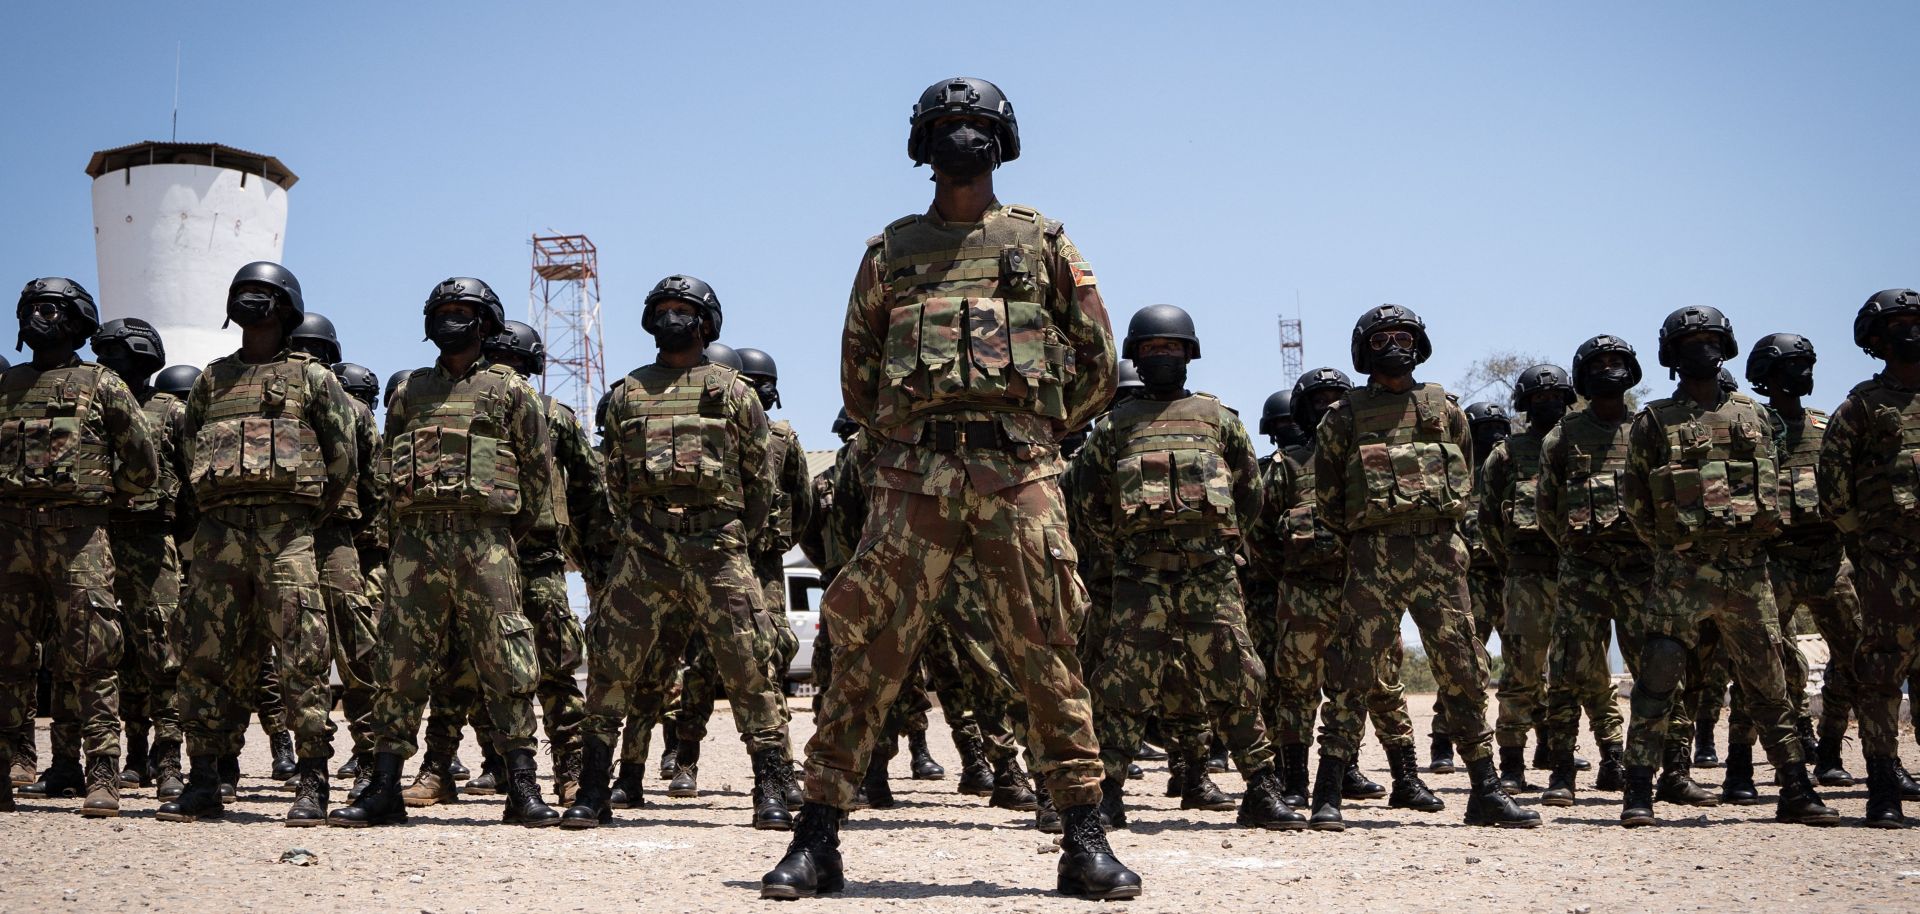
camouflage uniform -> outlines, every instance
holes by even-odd
[[[994,204],[979,223],[947,223],[934,212],[898,220],[871,241],[850,295],[842,360],[842,390],[849,416],[876,435],[872,503],[861,548],[824,597],[823,612],[834,629],[837,672],[828,689],[808,752],[806,799],[844,809],[851,804],[883,717],[928,632],[959,556],[973,557],[994,638],[1027,699],[1029,740],[1057,807],[1064,810],[1099,802],[1101,767],[1091,725],[1089,700],[1073,645],[1086,599],[1057,478],[1063,470],[1057,441],[1099,412],[1114,385],[1114,343],[1092,273],[1058,225],[1027,208]]]
[[[1424,383],[1398,394],[1373,381],[1352,390],[1321,419],[1314,459],[1314,483],[1322,521],[1346,542],[1348,558],[1340,629],[1335,638],[1345,661],[1328,674],[1331,693],[1374,689],[1398,636],[1401,612],[1412,612],[1438,680],[1445,728],[1469,763],[1489,758],[1489,731],[1484,720],[1486,676],[1482,649],[1474,632],[1467,588],[1468,548],[1457,529],[1472,500],[1471,441],[1465,416],[1437,384]],[[1323,709],[1322,757],[1351,761],[1357,753],[1364,720],[1352,703],[1335,699]]]
[[[1596,743],[1602,747],[1622,745],[1622,725],[1608,659],[1610,639],[1617,634],[1630,670],[1638,670],[1640,643],[1636,624],[1651,596],[1652,556],[1635,535],[1626,516],[1621,487],[1626,468],[1629,421],[1607,422],[1589,408],[1568,414],[1544,439],[1536,500],[1539,528],[1558,546],[1557,601],[1548,665],[1544,740],[1550,758],[1570,760],[1575,749],[1581,707],[1585,707]]]
[[[137,400],[119,377],[101,366],[76,359],[61,367],[42,371],[27,363],[0,372],[0,733],[31,726],[40,645],[45,640],[55,681],[75,690],[86,755],[117,760],[121,747],[116,671],[121,660],[124,626],[114,597],[115,563],[109,541],[108,506],[117,497],[140,497],[160,481],[155,436]]]
[[[585,712],[584,697],[575,676],[585,659],[584,629],[568,598],[565,571],[569,556],[597,589],[607,579],[614,549],[613,522],[600,453],[593,448],[573,410],[551,397],[541,396],[558,476],[553,492],[559,526],[556,532],[537,531],[520,542],[518,556],[523,582],[523,607],[534,628],[542,675],[536,691],[542,709],[542,722],[556,772],[569,772],[579,751]]]
[[[359,470],[352,402],[325,365],[301,353],[283,352],[265,363],[249,364],[236,353],[210,363],[188,396],[186,421],[190,474],[200,518],[192,539],[182,635],[183,661],[179,684],[182,721],[191,757],[239,754],[243,729],[262,659],[272,648],[289,730],[293,730],[300,759],[329,759],[335,727],[329,716],[330,635],[315,546],[316,529],[356,483]]]
[[[1920,618],[1913,609],[1920,604],[1920,577],[1915,558],[1920,552],[1920,429],[1920,392],[1903,386],[1887,371],[1851,390],[1826,427],[1815,473],[1821,507],[1844,534],[1862,615],[1862,631],[1855,669],[1862,750],[1869,759],[1898,757],[1900,686],[1920,656]]]
[[[1625,509],[1638,535],[1655,550],[1652,597],[1640,629],[1641,657],[1636,676],[1626,758],[1629,767],[1659,767],[1675,706],[1675,688],[1699,676],[1700,661],[1709,644],[1701,637],[1702,625],[1713,622],[1736,679],[1746,691],[1761,740],[1776,768],[1804,762],[1780,663],[1777,617],[1764,540],[1779,531],[1777,452],[1772,425],[1758,404],[1742,394],[1725,394],[1711,409],[1684,398],[1658,399],[1641,411],[1629,433],[1628,464],[1621,488]]]
[[[383,515],[388,483],[379,430],[371,410],[359,400],[349,397],[354,419],[356,457],[360,472],[333,514],[321,523],[315,537],[323,593],[328,613],[334,663],[342,683],[342,705],[355,755],[363,756],[373,751],[370,729],[374,695],[379,676],[380,647],[376,634],[376,619],[356,543],[363,531]]]
[[[181,482],[188,474],[184,444],[185,403],[174,395],[146,389],[142,410],[152,435],[160,470],[157,483],[142,496],[113,505],[110,537],[115,565],[115,590],[123,618],[127,648],[121,671],[121,714],[130,732],[151,722],[151,737],[156,747],[169,746],[177,749],[182,742],[177,699],[179,669],[180,591],[180,559],[174,536],[175,528],[191,524],[191,493],[182,498]]]
[[[1542,530],[1535,499],[1539,485],[1543,434],[1530,429],[1511,436],[1496,444],[1482,466],[1479,510],[1480,528],[1490,552],[1500,561],[1505,579],[1503,626],[1501,630],[1504,671],[1498,692],[1499,708],[1495,739],[1502,749],[1525,747],[1529,731],[1545,724],[1546,677],[1552,625],[1557,601],[1556,548]]]
[[[442,362],[415,371],[396,386],[386,417],[385,438],[389,454],[392,537],[388,605],[380,627],[388,665],[375,700],[373,716],[376,752],[411,756],[430,692],[454,642],[466,646],[475,667],[499,754],[535,747],[533,697],[541,672],[532,624],[523,611],[519,545],[531,536],[552,536],[556,527],[552,448],[541,399],[515,371],[482,358],[457,377]]]

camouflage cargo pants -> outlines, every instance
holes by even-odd
[[[584,627],[569,602],[564,563],[523,566],[523,607],[533,626],[541,674],[535,693],[541,708],[543,729],[553,758],[562,759],[578,751],[585,718],[584,695],[576,675],[585,661]]]
[[[1596,744],[1609,745],[1623,743],[1623,719],[1618,709],[1609,658],[1611,640],[1617,634],[1630,667],[1638,667],[1639,641],[1629,622],[1643,612],[1652,583],[1652,566],[1643,556],[1626,553],[1596,553],[1591,556],[1562,551],[1558,564],[1555,613],[1549,654],[1543,740],[1550,754],[1574,752],[1581,711],[1584,707]]]
[[[1868,757],[1896,757],[1901,682],[1913,671],[1920,649],[1920,585],[1920,544],[1893,534],[1880,534],[1874,537],[1855,537],[1847,543],[1862,614],[1862,634],[1855,666],[1862,749]]]
[[[1086,600],[1057,480],[1047,477],[984,494],[970,486],[955,496],[936,496],[876,487],[860,549],[825,594],[823,610],[834,630],[836,671],[823,700],[818,728],[807,750],[806,799],[844,809],[852,803],[888,708],[938,615],[959,616],[949,601],[956,556],[971,555],[992,639],[1026,701],[1028,742],[1057,806],[1064,809],[1098,802],[1102,768],[1092,728],[1090,701],[1074,646]]]
[[[1505,640],[1504,629],[1506,616],[1505,575],[1499,568],[1490,564],[1474,564],[1469,567],[1468,583],[1474,627],[1481,648],[1480,657],[1483,668],[1491,675],[1491,661],[1486,649],[1493,635],[1498,634]],[[1441,696],[1436,695],[1433,707],[1434,716],[1431,731],[1435,737],[1445,737]],[[1432,657],[1429,651],[1429,664],[1431,668]],[[1439,674],[1434,670],[1436,682]]]
[[[769,680],[767,657],[760,647],[770,642],[761,607],[763,595],[747,559],[738,519],[714,531],[691,534],[668,533],[643,524],[630,527],[605,595],[587,622],[588,680],[584,733],[612,744],[635,706],[657,708],[664,705],[664,685],[656,680],[662,670],[653,655],[679,660],[693,631],[704,634],[728,694],[737,727],[750,753],[783,746],[783,697]]]
[[[56,682],[74,690],[86,755],[119,756],[120,742],[117,671],[123,655],[122,621],[114,599],[115,571],[104,510],[51,508],[44,512],[12,505],[0,508],[0,733],[31,726],[41,643],[46,642],[49,655],[46,660]]]
[[[115,567],[114,583],[125,631],[125,657],[122,663],[122,719],[150,722],[153,741],[182,741],[177,699],[180,660],[178,636],[181,623],[179,558],[167,520],[157,519],[115,523],[110,535]],[[129,687],[129,678],[138,684]]]
[[[1556,576],[1550,569],[1511,570],[1506,577],[1504,628],[1500,631],[1504,671],[1497,691],[1498,705],[1495,734],[1499,747],[1525,747],[1530,732],[1544,724],[1549,656],[1558,589]]]
[[[1652,591],[1640,629],[1640,655],[1632,697],[1626,756],[1628,766],[1659,767],[1681,686],[1698,673],[1704,659],[1716,646],[1724,652],[1733,677],[1750,699],[1750,707],[1768,755],[1776,766],[1804,761],[1780,660],[1780,634],[1765,552],[1757,542],[1703,543],[1683,551],[1663,550],[1655,552]],[[1718,635],[1702,634],[1709,623]]]
[[[1248,634],[1267,674],[1261,689],[1260,713],[1269,730],[1270,742],[1279,743],[1278,722],[1281,712],[1277,665],[1285,612],[1280,589],[1271,582],[1263,580],[1247,584],[1243,578]]]
[[[385,616],[381,620],[381,639],[387,653],[386,674],[375,697],[372,726],[376,751],[412,756],[431,692],[447,659],[449,640],[457,636],[469,649],[488,718],[495,728],[494,745],[501,754],[535,747],[533,697],[541,673],[532,624],[522,610],[522,584],[515,541],[503,517],[449,512],[422,512],[395,519],[390,561],[391,585]]]
[[[1356,757],[1365,722],[1359,702],[1340,693],[1364,694],[1385,678],[1394,646],[1399,640],[1402,614],[1412,614],[1436,676],[1444,728],[1469,763],[1490,756],[1490,731],[1485,722],[1486,684],[1485,650],[1474,631],[1468,586],[1468,551],[1465,541],[1450,524],[1432,532],[1361,531],[1348,542],[1348,569],[1342,593],[1343,612],[1335,638],[1337,660],[1328,671],[1329,699],[1322,711],[1321,755],[1350,761]]]
[[[335,727],[329,715],[328,669],[331,659],[329,625],[318,573],[312,506],[216,507],[202,512],[191,546],[190,578],[184,602],[179,700],[189,755],[231,755],[240,752],[247,715],[256,696],[261,664],[271,650],[287,728],[293,732],[299,758],[329,759]]]
[[[1853,581],[1853,570],[1838,542],[1827,548],[1817,549],[1774,547],[1769,568],[1782,621],[1783,637],[1791,628],[1786,624],[1803,606],[1829,649],[1821,690],[1822,708],[1818,734],[1821,741],[1843,738],[1855,706],[1857,686],[1855,659],[1861,637],[1860,600]],[[1787,671],[1789,689],[1796,699],[1796,710],[1805,716],[1807,706],[1805,683],[1811,671],[1790,638],[1785,642],[1793,655],[1782,659],[1795,663],[1795,669]],[[1740,737],[1749,744],[1752,740],[1750,725],[1742,728]],[[1736,703],[1734,716],[1746,725],[1744,710]]]
[[[1340,662],[1333,658],[1344,584],[1340,579],[1297,576],[1284,583],[1284,595],[1289,611],[1283,625],[1276,654],[1272,662],[1270,688],[1276,693],[1279,710],[1270,725],[1274,742],[1283,745],[1311,745],[1314,738],[1313,725],[1320,712],[1323,696],[1349,703],[1341,715],[1370,717],[1381,744],[1389,749],[1413,745],[1413,730],[1399,674],[1404,658],[1404,648],[1397,637],[1383,670],[1385,676],[1365,693],[1328,693],[1328,671]]]
[[[315,537],[320,568],[322,591],[327,607],[334,666],[342,683],[342,707],[355,754],[372,752],[371,725],[373,699],[381,662],[375,615],[351,529],[342,522],[322,523]]]

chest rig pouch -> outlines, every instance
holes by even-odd
[[[317,436],[304,415],[315,394],[307,384],[305,369],[314,359],[296,352],[283,361],[250,366],[234,358],[218,360],[208,367],[209,400],[202,425],[196,434],[190,474],[196,495],[208,503],[239,495],[279,495],[295,501],[318,503],[324,494],[325,471]]]
[[[102,437],[103,426],[96,413],[97,391],[104,368],[87,362],[76,366],[38,373],[30,385],[18,391],[13,387],[36,372],[30,365],[9,369],[0,397],[0,497],[95,505],[106,504],[114,492],[111,456]]]
[[[1222,407],[1210,396],[1198,394],[1172,402],[1139,398],[1120,405],[1112,419],[1123,444],[1117,457],[1114,478],[1114,523],[1124,535],[1176,528],[1204,528],[1237,533],[1232,477],[1223,454]]]
[[[1448,402],[1438,385],[1424,384],[1402,394],[1362,387],[1348,393],[1355,422],[1355,455],[1349,462],[1346,508],[1353,525],[1360,527],[1441,519],[1459,519],[1465,512],[1465,501],[1471,490],[1472,471],[1462,448],[1452,440],[1448,426]]]
[[[1628,538],[1634,536],[1621,497],[1621,482],[1627,468],[1630,423],[1603,424],[1584,412],[1571,415],[1562,421],[1559,428],[1567,446],[1567,462],[1561,502],[1566,513],[1568,535],[1576,537],[1599,538]]]
[[[1656,532],[1664,542],[1677,543],[1751,533],[1762,518],[1779,519],[1778,472],[1771,445],[1772,429],[1752,400],[1734,393],[1717,410],[1704,410],[1689,401],[1661,400],[1650,406],[1668,440],[1668,463],[1653,468],[1649,482],[1655,510]]]
[[[1856,506],[1867,528],[1896,528],[1911,532],[1920,530],[1920,394],[1893,389],[1875,380],[1859,385],[1851,395],[1864,407],[1868,425],[1856,468]]]
[[[519,458],[506,434],[515,373],[501,365],[487,365],[463,380],[453,381],[433,368],[419,369],[410,376],[394,406],[404,418],[402,428],[389,445],[392,468],[391,491],[393,511],[448,510],[509,516],[520,512]]]
[[[628,495],[637,500],[671,494],[676,504],[743,503],[737,445],[732,426],[736,408],[728,394],[738,375],[722,366],[706,365],[690,370],[684,382],[653,390],[636,376],[621,385],[622,409],[619,431],[620,453],[632,471],[627,473]]]

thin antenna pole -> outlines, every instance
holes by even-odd
[[[177,133],[180,89],[181,61],[181,42],[176,41],[176,67],[172,119],[172,141],[177,142]]]

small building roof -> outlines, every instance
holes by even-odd
[[[93,153],[86,168],[86,174],[95,179],[110,172],[147,165],[166,164],[182,164],[203,165],[226,168],[260,176],[279,185],[283,189],[290,189],[299,178],[275,157],[215,143],[193,143],[144,141],[138,143]]]

